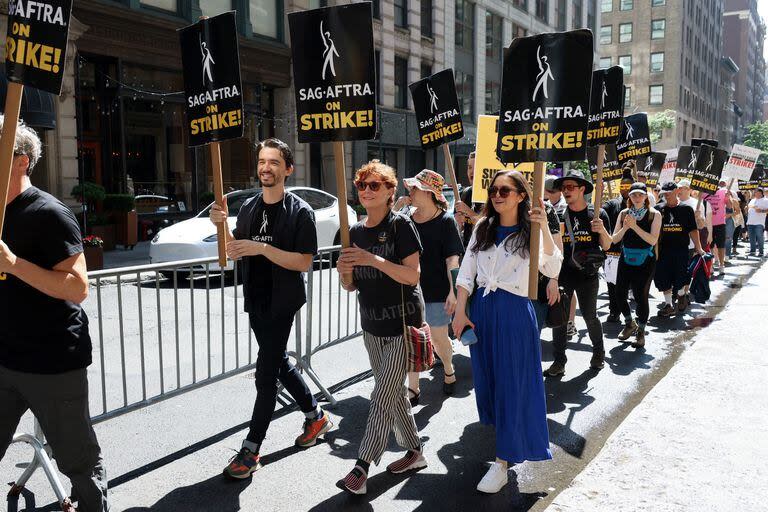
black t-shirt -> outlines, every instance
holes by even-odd
[[[624,235],[622,241],[623,247],[637,249],[649,248],[651,245],[640,237],[634,230],[628,230]],[[649,209],[643,217],[643,218],[637,221],[638,227],[644,231],[650,233],[655,214],[653,214]],[[621,219],[630,214],[627,212],[622,214]]]
[[[404,294],[406,314],[405,319],[407,326],[421,326],[423,319],[423,301],[420,286],[408,286],[400,284],[379,270],[372,267],[355,267],[353,274],[354,282],[359,292],[358,299],[360,304],[361,322],[363,330],[375,336],[395,336],[403,334],[402,315],[403,294]],[[372,228],[366,228],[363,222],[359,222],[350,229],[351,243],[374,254],[382,257],[394,263],[401,264],[403,259],[415,253],[421,253],[422,247],[416,228],[411,220],[401,215],[390,212],[380,224]]]
[[[0,365],[13,370],[27,373],[54,374],[85,368],[92,362],[92,349],[87,317],[80,305],[52,297],[30,286],[14,276],[0,274],[0,360]],[[77,220],[72,212],[56,198],[32,186],[13,200],[7,207],[2,239],[16,256],[51,271],[58,263],[83,252],[81,231]]]
[[[254,241],[266,243],[270,245],[274,245],[273,234],[274,236],[274,226],[278,209],[282,207],[282,202],[278,202],[273,204],[262,203],[261,208],[256,208],[253,212],[253,218],[249,226],[248,238]],[[256,290],[260,291],[254,296],[254,303],[260,298],[268,297],[272,288],[272,263],[264,256],[255,256],[249,257],[250,261],[249,284],[252,290]]]
[[[471,207],[474,212],[479,214],[482,210],[484,206],[482,203],[472,203],[472,191],[473,187],[469,186],[460,193],[461,201]],[[462,232],[462,239],[464,247],[466,247],[470,240],[475,226],[474,224],[467,220],[463,225]]]
[[[661,210],[662,216],[662,227],[660,239],[660,252],[662,255],[665,249],[687,249],[689,246],[690,236],[690,232],[697,229],[693,210],[689,205],[679,204],[673,208],[665,204]]]
[[[568,215],[570,220],[574,236],[577,240],[573,249],[577,254],[583,251],[600,250],[600,235],[591,231],[591,224],[594,214],[594,210],[589,206],[578,213],[567,207],[563,215]],[[578,269],[572,259],[572,255],[571,238],[566,225],[562,235],[564,259],[563,266],[563,270],[567,267],[571,270]],[[606,212],[601,207],[600,212],[600,217],[607,229],[610,225],[610,220]]]
[[[450,215],[446,213],[424,223],[414,222],[423,248],[420,259],[421,265],[421,273],[420,282],[425,302],[444,302],[449,292],[451,284],[447,274],[446,259],[452,256],[460,256],[464,250],[455,219]]]
[[[603,208],[608,216],[611,225],[606,225],[606,228],[610,234],[614,233],[617,221],[621,212],[625,207],[625,201],[620,195],[620,197],[612,199],[606,202]],[[611,245],[607,253],[618,254],[621,250],[621,243]]]

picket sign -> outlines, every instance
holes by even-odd
[[[598,212],[602,204],[603,190],[603,169],[605,154],[605,145],[601,143],[598,147],[597,162],[597,180],[595,184],[596,188],[595,199],[595,207]]]
[[[335,141],[333,144],[333,149],[335,168],[335,172],[337,188],[337,197],[341,199],[347,197],[346,181],[344,141]],[[350,247],[350,236],[348,214],[346,206],[346,201],[339,200],[339,207],[340,237],[341,245],[345,248]]]
[[[8,193],[10,182],[16,134],[24,86],[19,83],[9,81],[5,105],[5,113],[3,130],[0,139],[0,234],[3,227]]]
[[[213,182],[214,195],[216,204],[223,208],[225,204],[223,188],[222,165],[221,159],[220,142],[213,142],[209,144],[211,155],[211,163]],[[217,236],[218,256],[219,264],[222,269],[227,266],[226,241],[226,235],[228,228],[226,219],[224,222],[217,224]]]
[[[449,146],[447,143],[443,145],[444,159],[445,159],[448,172],[449,173],[454,194],[455,202],[460,200],[457,177],[456,176],[451,153]]]
[[[535,301],[538,297],[538,278],[539,268],[541,232],[540,226],[534,226],[530,232],[530,259],[528,285],[528,298]],[[532,207],[538,207],[543,197],[546,164],[542,161],[536,161],[534,165],[532,190],[533,194],[532,203]]]

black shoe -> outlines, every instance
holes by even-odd
[[[674,315],[676,310],[674,306],[665,303],[664,307],[659,311],[659,316],[662,317],[670,317]]]
[[[449,383],[444,381],[443,386],[443,390],[444,394],[449,396],[454,394],[456,381],[455,379],[454,381]],[[445,373],[445,377],[447,378],[454,377],[455,373],[455,372],[449,375]]]
[[[596,370],[601,370],[604,366],[604,355],[605,355],[603,351],[594,351],[590,363],[590,368]]]
[[[608,323],[620,323],[620,314],[609,314],[605,321]]]

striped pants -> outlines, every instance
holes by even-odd
[[[390,432],[394,428],[396,439],[399,445],[407,449],[421,450],[421,443],[404,383],[406,375],[406,354],[403,336],[385,337],[376,337],[364,331],[363,337],[374,377],[374,383],[368,419],[359,454],[360,459],[378,464],[387,444]]]

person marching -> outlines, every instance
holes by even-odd
[[[305,417],[303,433],[296,438],[295,445],[306,448],[315,445],[318,438],[333,426],[330,416],[320,408],[301,375],[290,362],[286,350],[295,315],[307,300],[302,272],[309,270],[317,250],[317,238],[314,214],[310,206],[297,196],[285,190],[285,179],[295,171],[292,151],[283,141],[272,138],[257,144],[258,176],[263,188],[254,197],[247,200],[239,210],[234,231],[225,230],[227,255],[234,260],[242,260],[244,306],[259,347],[255,374],[256,397],[247,435],[241,449],[224,470],[225,477],[243,480],[260,468],[260,449],[276,406],[279,381],[295,400]],[[229,215],[226,200],[222,206],[213,204],[209,219],[215,224],[226,223]]]
[[[637,335],[631,347],[642,348],[645,344],[645,330],[649,315],[649,292],[656,265],[655,248],[661,228],[661,214],[649,205],[647,185],[638,182],[632,185],[629,191],[630,205],[619,214],[612,238],[613,244],[621,244],[621,255],[618,266],[616,290],[621,307],[621,311],[626,321],[624,330],[619,334],[619,340],[626,341],[632,336]],[[637,323],[632,318],[628,297],[631,288],[636,305]]]
[[[466,327],[474,328],[478,341],[470,346],[476,400],[481,423],[494,425],[496,429],[496,460],[476,488],[482,493],[497,493],[508,481],[508,465],[525,461],[551,460],[546,413],[546,401],[541,371],[541,352],[537,322],[531,301],[527,297],[531,229],[541,230],[539,269],[546,277],[555,278],[560,271],[562,256],[548,228],[543,201],[536,207],[531,207],[531,191],[526,179],[517,171],[501,171],[496,174],[490,185],[485,210],[489,214],[480,221],[474,232],[457,279],[458,301],[452,326],[455,333],[463,333]],[[468,298],[475,288],[475,282],[478,287],[471,302],[469,319],[465,311]]]
[[[552,176],[547,176],[545,180],[544,190],[546,199],[545,204],[551,206],[561,223],[567,204],[561,191],[554,185],[558,177]],[[578,331],[575,325],[575,314],[577,306],[577,301],[575,297],[570,301],[570,307],[569,316],[566,328],[567,338],[569,339],[577,335]],[[556,232],[560,235],[555,240],[562,252],[562,235],[560,232],[560,226]],[[537,312],[539,311],[538,307],[544,306],[537,306]],[[550,231],[555,234],[552,228]]]
[[[415,208],[412,212],[411,218],[417,229],[423,249],[420,257],[421,269],[420,281],[425,303],[426,321],[430,327],[434,348],[443,363],[444,376],[443,391],[446,395],[453,395],[456,379],[452,361],[453,351],[448,331],[448,327],[456,305],[456,297],[452,287],[451,271],[459,267],[459,258],[465,252],[456,222],[452,216],[446,213],[449,204],[441,192],[445,181],[441,175],[431,170],[423,170],[413,178],[404,179],[404,184],[409,192],[411,206]],[[410,371],[408,375],[410,400],[412,406],[418,404],[420,394],[418,373]]]
[[[355,466],[336,486],[352,494],[366,494],[370,463],[378,464],[386,447],[390,432],[394,429],[397,443],[408,450],[404,456],[387,467],[388,472],[396,474],[426,467],[427,462],[422,453],[422,446],[404,384],[407,370],[404,326],[422,326],[424,306],[420,285],[420,257],[422,247],[416,227],[408,217],[391,211],[397,180],[395,169],[374,160],[362,166],[357,172],[354,180],[361,202],[368,215],[350,229],[351,247],[343,249],[337,265],[342,287],[348,291],[358,291],[363,338],[374,376],[374,385],[366,427]]]
[[[471,152],[468,157],[467,164],[467,175],[470,185],[462,190],[460,196],[461,200],[456,202],[454,208],[455,212],[454,217],[461,231],[464,247],[466,248],[468,244],[475,225],[482,216],[483,203],[472,203],[472,196],[474,175],[475,157],[475,152]]]
[[[712,236],[713,240],[712,245],[718,249],[713,252],[719,268],[719,274],[724,276],[725,270],[726,242],[726,206],[728,206],[726,183],[725,181],[720,181],[718,190],[713,194],[707,195],[703,200],[709,202],[712,212]]]
[[[32,128],[19,122],[14,145],[6,214],[0,245],[0,400],[0,461],[4,457],[20,420],[29,409],[39,422],[60,471],[69,478],[80,510],[84,512],[108,511],[106,474],[99,444],[93,429],[89,408],[87,368],[92,363],[92,349],[87,317],[81,306],[88,295],[88,278],[80,228],[74,213],[59,200],[33,186],[29,176],[42,155],[41,140]],[[64,510],[75,510],[68,497]],[[0,114],[0,132],[5,118]]]
[[[678,310],[683,313],[689,304],[686,288],[690,280],[688,269],[689,255],[688,246],[689,240],[693,241],[696,253],[700,255],[704,254],[700,244],[699,233],[692,207],[679,203],[677,183],[667,182],[662,187],[664,200],[659,209],[662,220],[662,226],[659,241],[659,257],[655,273],[654,281],[656,286],[664,295],[664,306],[659,312],[660,317],[670,317],[676,312],[673,303],[673,290],[677,290]]]
[[[568,206],[563,216],[566,229],[563,235],[564,261],[559,277],[559,283],[565,290],[567,296],[577,295],[582,315],[586,323],[593,350],[590,366],[593,370],[604,368],[604,347],[602,325],[597,316],[597,298],[599,287],[599,270],[605,258],[604,253],[611,245],[611,237],[605,227],[611,222],[603,209],[596,215],[592,206],[588,205],[584,196],[593,191],[593,186],[577,171],[569,171],[566,175],[556,181],[556,186],[562,190]],[[551,377],[564,375],[566,361],[567,326],[563,326],[553,330],[554,363],[543,373]]]
[[[763,259],[764,253],[764,231],[768,209],[768,200],[764,196],[764,192],[762,188],[755,189],[754,198],[749,201],[748,206],[748,214],[747,225],[750,247],[749,256],[757,256]]]
[[[616,292],[616,285],[618,262],[621,256],[621,245],[615,242],[606,252],[606,262],[605,269],[609,300],[609,314],[606,320],[609,323],[619,323],[623,308]],[[610,232],[615,232],[620,213],[627,207],[627,201],[629,197],[629,191],[634,182],[630,175],[626,175],[621,179],[619,188],[620,196],[607,201],[603,207],[607,214],[610,221]],[[631,316],[625,316],[625,322],[631,322]]]

